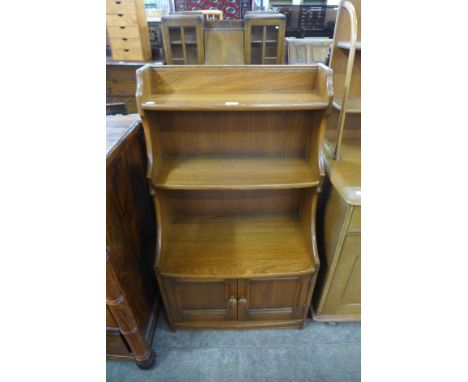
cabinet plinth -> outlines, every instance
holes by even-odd
[[[158,227],[158,242],[154,266],[172,329],[197,328],[218,328],[229,329],[303,326],[320,263],[315,240],[315,218],[317,197],[325,174],[321,159],[326,116],[332,108],[331,71],[323,65],[303,67],[270,66],[262,67],[250,66],[158,67],[148,65],[137,71],[138,87],[137,102],[145,130],[149,166],[147,177],[157,213]]]

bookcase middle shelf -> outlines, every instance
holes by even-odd
[[[157,189],[185,189],[189,190],[220,189],[280,189],[314,187],[319,185],[321,178],[315,144],[320,138],[320,130],[311,126],[318,124],[320,115],[314,110],[229,111],[172,111],[146,110],[145,115],[152,128],[152,145],[155,155],[151,176],[152,186]]]
[[[161,165],[158,172],[153,180],[153,184],[156,188],[173,189],[192,189],[196,190],[211,189],[281,189],[310,187],[317,186],[320,180],[319,175],[314,173],[314,168],[304,159],[292,158],[222,158],[176,157],[178,158],[166,158],[161,161]]]

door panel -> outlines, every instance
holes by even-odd
[[[255,320],[296,319],[301,319],[306,308],[307,291],[310,286],[311,275],[305,275],[307,276],[270,278],[239,280],[238,285],[238,316],[239,320]]]
[[[324,312],[333,312],[333,314],[359,314],[361,310],[361,258],[360,254],[361,240],[360,233],[355,234],[347,233],[341,253],[339,262],[336,269],[333,282],[324,308]]]
[[[164,278],[171,313],[173,320],[177,322],[192,321],[208,321],[231,320],[237,320],[237,280],[210,280],[184,279]]]

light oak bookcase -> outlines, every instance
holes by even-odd
[[[326,125],[326,117],[332,107],[332,78],[330,69],[322,65],[308,66],[154,66],[148,65],[137,70],[137,102],[145,133],[148,157],[147,178],[156,209],[158,230],[158,242],[154,266],[170,325],[173,330],[187,328],[223,328],[302,327],[306,317],[320,264],[316,246],[315,218],[318,195],[325,174],[322,151]]]

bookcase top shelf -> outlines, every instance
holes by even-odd
[[[264,110],[314,110],[327,109],[331,104],[333,95],[331,82],[332,78],[331,69],[321,64],[308,66],[256,65],[242,66],[174,66],[170,65],[162,66],[147,65],[137,70],[137,100],[142,110],[180,111],[185,110],[189,111]]]
[[[210,110],[214,111],[233,110],[295,110],[308,110],[325,109],[328,105],[328,101],[324,100],[320,97],[312,93],[272,94],[268,93],[238,94],[223,94],[209,93],[203,94],[181,94],[155,95],[143,98],[141,107],[145,110],[180,110],[203,111]]]

